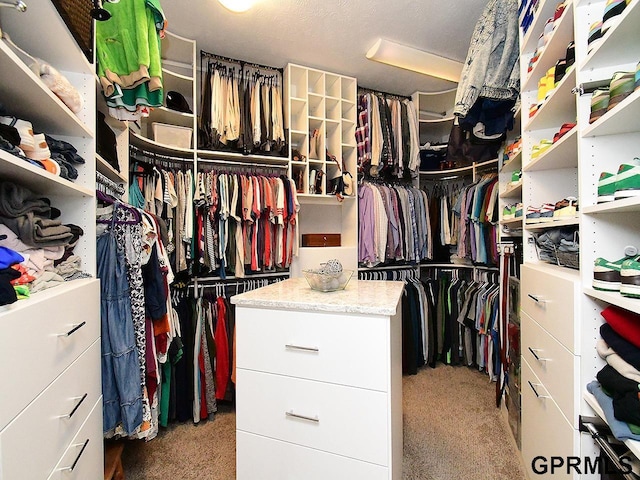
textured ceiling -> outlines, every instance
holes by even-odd
[[[466,56],[472,31],[487,1],[480,0],[257,0],[257,4],[247,13],[239,14],[228,11],[215,0],[163,0],[162,5],[169,22],[168,30],[185,37],[197,40],[197,48],[225,56],[283,68],[289,62],[356,77],[360,86],[406,95],[419,91],[438,91],[450,88],[455,85],[447,81],[367,60],[365,55],[376,39],[381,37],[462,62]]]

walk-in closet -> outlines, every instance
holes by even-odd
[[[640,8],[638,0],[309,1],[229,0],[0,0],[0,377],[0,480],[308,479],[427,480],[639,479],[640,475],[640,262],[637,221],[640,213]]]

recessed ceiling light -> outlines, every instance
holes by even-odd
[[[462,63],[421,50],[380,38],[376,42],[366,54],[366,58],[383,63],[416,72],[448,80],[454,82],[459,82],[463,65]]]
[[[226,8],[231,11],[238,13],[246,12],[252,7],[256,0],[219,0],[220,3]]]

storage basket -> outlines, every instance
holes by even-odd
[[[187,149],[191,148],[193,135],[193,128],[185,127],[153,122],[152,127],[155,141],[164,145]]]
[[[93,20],[91,16],[91,11],[94,3],[90,0],[51,0],[70,31],[75,40],[87,58],[89,62],[93,63]]]
[[[563,252],[556,249],[557,263],[559,266],[566,267],[574,269],[579,269],[579,252]]]

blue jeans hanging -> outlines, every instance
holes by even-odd
[[[124,253],[118,246],[114,235],[112,222],[111,227],[108,231],[97,238],[97,274],[101,281],[101,330],[102,364],[103,418],[103,431],[110,436],[121,422],[126,436],[131,434],[142,424],[142,390],[140,382],[138,354],[136,347]],[[114,206],[113,219],[115,220],[118,206]]]

